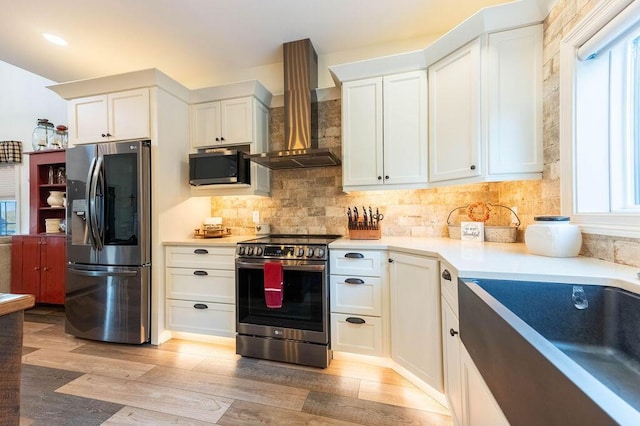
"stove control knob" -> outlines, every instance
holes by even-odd
[[[249,256],[253,256],[254,252],[254,247],[250,246],[247,249],[247,255]]]
[[[316,257],[321,258],[323,258],[325,254],[325,252],[323,248],[318,248],[316,251]]]
[[[238,246],[238,251],[237,249],[238,255],[243,256],[245,253],[245,247],[243,246]]]
[[[262,247],[256,247],[255,252],[255,253],[257,256],[261,256],[263,252],[263,251]]]
[[[304,248],[302,247],[298,247],[296,250],[296,256],[299,257],[303,256],[304,254]]]
[[[306,252],[306,256],[309,257],[313,257],[314,251],[314,249],[310,247],[308,248],[307,248]]]

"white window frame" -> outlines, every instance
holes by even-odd
[[[561,205],[561,213],[572,217],[572,222],[580,225],[582,232],[590,234],[597,234],[621,237],[640,238],[640,212],[632,209],[614,211],[603,213],[580,213],[576,211],[576,178],[577,174],[576,159],[576,145],[577,141],[576,116],[577,105],[576,100],[576,63],[578,49],[588,40],[634,1],[630,0],[603,0],[586,16],[582,19],[566,37],[560,42],[560,120],[559,124],[560,138]],[[613,203],[620,205],[614,198]]]
[[[20,164],[16,164],[12,165],[5,165],[1,167],[11,168],[13,169],[14,177],[14,191],[13,198],[16,203],[16,234],[19,234],[21,231],[21,223],[22,207],[20,201],[21,201],[20,186],[20,177],[21,169]],[[9,198],[4,197],[0,193],[0,200],[8,200]],[[0,235],[1,238],[5,235]]]

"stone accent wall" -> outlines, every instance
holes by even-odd
[[[559,76],[559,53],[560,41],[599,0],[559,0],[544,23],[543,79],[543,107],[544,167],[543,180],[489,183],[420,190],[374,191],[344,194],[341,189],[341,167],[335,167],[299,170],[274,171],[272,177],[272,197],[219,197],[211,199],[212,215],[222,217],[235,234],[253,234],[252,210],[260,210],[262,222],[271,223],[272,233],[331,233],[347,235],[346,207],[377,206],[385,216],[383,227],[383,236],[448,236],[447,215],[454,209],[478,201],[517,208],[522,224],[518,232],[518,241],[523,241],[524,230],[536,215],[555,215],[560,213]],[[640,240],[590,235],[583,235],[582,255],[640,267]],[[329,147],[340,153],[340,100],[319,103],[320,147]],[[274,108],[271,112],[270,135],[272,149],[283,149],[284,141],[283,108]],[[495,208],[487,225],[507,225],[511,216],[507,209]],[[457,224],[466,217],[458,210],[451,215],[452,223]]]

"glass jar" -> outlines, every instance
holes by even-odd
[[[68,136],[67,127],[64,125],[58,125],[55,130],[51,139],[51,149],[65,149],[68,144]]]
[[[54,132],[54,128],[53,123],[51,123],[46,119],[37,119],[37,125],[33,132],[32,137],[32,146],[34,151],[46,149],[52,145],[50,139],[52,139]]]

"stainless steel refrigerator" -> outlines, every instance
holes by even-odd
[[[140,140],[80,145],[68,149],[66,153],[67,185],[67,251],[68,263],[66,277],[65,332],[76,336],[101,341],[138,344],[148,341],[150,336],[151,230],[150,141]]]

